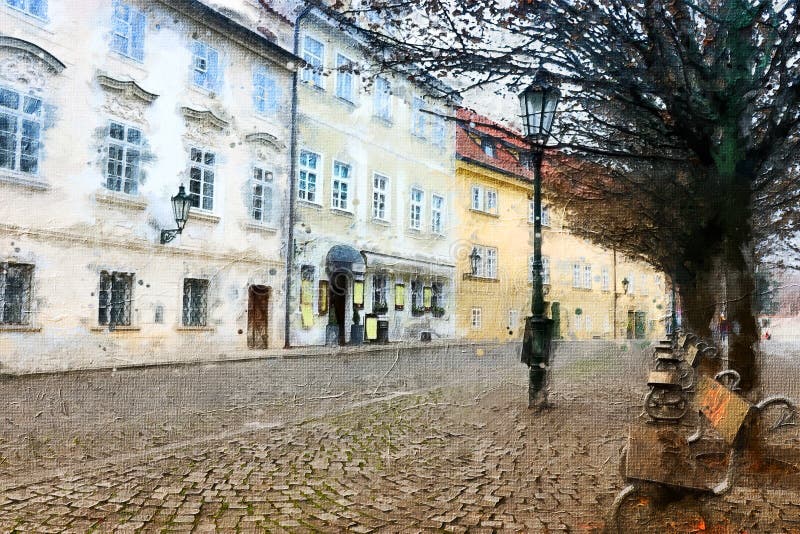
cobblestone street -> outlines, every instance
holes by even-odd
[[[85,455],[107,448],[95,427],[90,432],[100,440],[95,446],[65,449],[58,474],[47,459],[31,460],[8,444],[5,459],[33,470],[25,473],[9,471],[0,496],[0,532],[166,531],[171,532],[410,532],[433,531],[470,532],[601,532],[610,503],[623,484],[618,472],[619,455],[630,423],[638,419],[644,390],[641,355],[635,350],[612,354],[599,351],[570,358],[561,354],[553,382],[555,409],[536,415],[526,410],[526,373],[511,350],[473,348],[468,352],[454,351],[453,360],[464,359],[459,374],[444,380],[427,371],[433,383],[416,382],[413,389],[384,388],[384,384],[401,385],[412,369],[392,353],[377,359],[374,382],[363,396],[318,392],[320,406],[278,421],[272,408],[225,406],[209,415],[206,428],[191,423],[174,431],[175,442],[92,460]],[[737,488],[723,498],[690,496],[666,506],[655,520],[639,526],[638,532],[797,532],[800,527],[800,495],[767,488],[757,490]],[[141,427],[142,443],[152,443],[153,429]],[[110,437],[107,443],[120,453],[123,443]],[[130,429],[115,421],[114,430],[128,436]],[[308,361],[308,367],[331,365],[330,360]]]

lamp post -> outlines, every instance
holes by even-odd
[[[529,86],[519,96],[522,116],[524,136],[531,146],[531,162],[534,178],[534,254],[532,271],[533,287],[531,309],[532,315],[526,319],[521,358],[523,362],[529,366],[529,408],[541,409],[547,407],[547,393],[552,319],[545,318],[542,272],[541,248],[542,244],[541,213],[541,168],[544,149],[549,137],[560,95],[559,89],[550,82],[548,73],[540,69]]]
[[[177,229],[166,229],[161,231],[160,242],[164,244],[171,242],[177,235],[182,233],[188,218],[189,211],[191,204],[191,197],[185,193],[185,189],[183,185],[179,185],[179,193],[171,198],[171,202],[174,216],[177,225]]]

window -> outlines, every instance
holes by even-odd
[[[304,40],[303,58],[307,65],[302,74],[302,81],[312,83],[315,87],[324,88],[322,75],[324,62],[324,45],[311,37],[306,36]]]
[[[0,263],[0,325],[25,325],[30,324],[30,314],[33,265],[9,263]]]
[[[577,332],[581,331],[583,328],[583,322],[580,308],[575,310],[574,321],[574,331]]]
[[[508,327],[511,329],[516,329],[518,325],[519,321],[519,310],[509,310],[508,323]]]
[[[589,263],[583,266],[583,289],[592,289],[592,267]]]
[[[495,156],[494,145],[493,141],[488,138],[483,138],[481,141],[481,146],[484,153],[488,156],[493,158]]]
[[[635,294],[635,278],[634,273],[630,272],[627,278],[628,282],[628,287],[627,294],[631,295]]]
[[[6,0],[6,3],[12,7],[19,9],[30,15],[44,19],[47,15],[47,0]]]
[[[531,225],[535,223],[535,219],[534,200],[530,198],[528,205],[528,221]]]
[[[472,329],[478,330],[482,328],[482,312],[481,308],[471,308],[471,325]]]
[[[190,192],[191,206],[209,211],[213,210],[214,193],[215,163],[215,154],[210,152],[195,148],[191,148],[190,153],[190,181],[189,186]]]
[[[395,310],[403,310],[405,303],[405,283],[399,282],[395,284]]]
[[[498,210],[498,197],[497,190],[477,185],[473,185],[471,191],[471,209],[484,212],[486,213],[497,214]]]
[[[31,174],[38,174],[40,135],[42,121],[42,100],[0,87],[0,168]]]
[[[433,233],[438,234],[443,234],[443,222],[444,202],[444,198],[436,194],[432,195],[431,214],[431,228]]]
[[[436,317],[440,317],[444,315],[444,303],[443,284],[440,282],[435,282],[431,284],[431,304],[432,314]]]
[[[424,100],[418,97],[414,97],[412,107],[411,132],[412,134],[425,139],[426,131],[426,113],[423,111],[425,106]]]
[[[602,267],[601,271],[602,285],[602,290],[607,291],[610,289],[610,278],[609,271],[608,267]]]
[[[587,332],[591,332],[592,330],[592,320],[590,315],[586,314],[584,318],[584,327]]]
[[[497,249],[492,247],[478,246],[473,247],[479,256],[476,276],[486,278],[497,278],[498,254]]]
[[[582,288],[581,268],[581,264],[573,264],[573,288]]]
[[[374,83],[374,91],[373,112],[376,117],[390,122],[392,118],[391,105],[391,90],[389,82],[384,78],[380,77],[376,77]]]
[[[337,54],[336,63],[337,74],[336,77],[336,96],[352,103],[354,100],[354,65],[350,59],[340,54]]]
[[[203,42],[195,40],[193,43],[193,82],[195,86],[212,91],[218,90],[221,76],[219,60],[219,55],[217,50]]]
[[[411,295],[412,315],[417,316],[424,314],[423,293],[423,286],[421,281],[417,280],[411,280]]]
[[[320,155],[304,150],[300,152],[299,171],[298,198],[304,200],[315,203],[317,202],[317,184],[318,170],[320,162]]]
[[[335,160],[333,168],[332,201],[332,208],[349,211],[349,188],[351,169],[349,165],[336,161]]]
[[[279,89],[274,75],[263,66],[257,65],[253,71],[253,104],[257,113],[268,114],[277,112],[279,107]]]
[[[272,201],[273,197],[273,173],[258,167],[254,167],[251,182],[251,216],[253,220],[263,223],[267,223],[272,221],[273,209]]]
[[[106,186],[109,190],[121,192],[132,195],[137,194],[141,159],[141,153],[142,135],[140,130],[117,122],[111,122],[108,131],[108,150]]]
[[[542,260],[542,283],[546,285],[550,285],[550,272],[549,257],[543,255]]]
[[[98,324],[111,326],[131,326],[132,293],[134,275],[130,273],[110,272],[101,272],[100,282],[98,316]]]
[[[388,179],[387,177],[376,173],[373,177],[373,200],[372,215],[374,219],[383,220],[388,220],[387,209]]]
[[[374,275],[372,280],[373,288],[373,294],[372,311],[379,314],[386,313],[388,310],[387,298],[388,282],[386,275]]]
[[[550,272],[549,257],[546,256],[542,256],[542,282],[544,286],[550,284]],[[533,278],[533,273],[534,255],[529,256],[528,275],[528,281],[532,282]]]
[[[542,205],[541,210],[541,225],[546,227],[550,227],[550,209],[548,205]]]
[[[115,0],[113,4],[113,12],[111,42],[111,49],[116,52],[127,57],[140,61],[144,60],[144,38],[146,21],[145,16],[142,12],[119,0]]]
[[[431,134],[432,142],[435,146],[444,147],[446,143],[446,127],[445,118],[438,114],[431,116]]]
[[[207,306],[208,280],[202,279],[185,278],[184,280],[183,295],[183,307],[182,320],[183,326],[200,327],[207,325]]]
[[[420,230],[421,228],[421,220],[423,204],[424,193],[421,189],[412,188],[410,195],[410,228]]]
[[[646,296],[648,295],[648,291],[646,275],[642,274],[641,276],[640,274],[640,281],[639,288],[640,294]]]

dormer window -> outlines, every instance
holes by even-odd
[[[493,140],[489,138],[483,138],[481,141],[481,146],[483,151],[487,156],[491,157],[495,157],[495,149]]]

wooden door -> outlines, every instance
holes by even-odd
[[[271,288],[261,285],[250,285],[248,293],[248,348],[255,349],[264,349],[268,348],[268,341],[269,319],[268,315],[269,307],[269,300]]]

